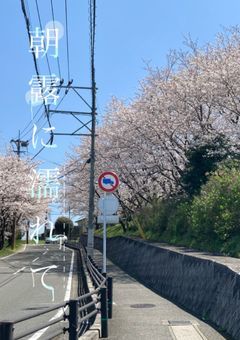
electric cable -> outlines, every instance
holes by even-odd
[[[29,18],[28,18],[26,10],[25,1],[23,0],[21,0],[21,4],[22,10],[24,17],[28,35],[29,41],[30,42],[31,42],[31,38],[30,29],[31,29],[30,24]],[[32,49],[32,53],[34,64],[35,69],[38,80],[40,85],[41,85],[42,91],[43,93],[43,87],[40,76],[39,67],[37,62],[37,58],[33,47]],[[43,106],[44,105],[45,112],[49,126],[49,128],[52,128],[51,123],[49,118],[49,114],[48,109],[46,104],[44,102]],[[50,135],[51,135],[50,139],[51,145],[53,141],[53,134],[51,130]]]
[[[65,0],[65,16],[66,32],[66,36],[67,52],[67,57],[68,73],[68,82],[70,82],[70,69],[69,52],[69,41],[68,24],[68,13],[67,0]]]
[[[53,22],[53,25],[54,31],[56,30],[55,25],[55,18],[54,11],[53,0],[51,0],[51,10]],[[60,79],[62,79],[61,70],[59,58],[58,54],[57,56],[57,62],[59,74]]]
[[[38,4],[38,0],[35,0],[35,1],[37,12],[38,19],[41,31],[42,32],[43,32],[43,28],[41,19],[40,12]],[[48,68],[48,69],[49,72],[50,78],[52,74],[49,61],[48,57],[48,53],[46,53],[46,57]],[[46,46],[44,41],[44,49],[46,49]]]
[[[35,0],[36,10],[37,8],[37,13],[39,24],[41,31],[43,31],[43,27],[41,17],[38,1],[39,0]],[[30,11],[28,1],[26,0],[26,5],[28,13],[29,21],[29,27],[28,31],[29,29],[30,31],[31,25]],[[52,74],[50,65],[48,55],[48,53],[46,53],[46,58],[49,72],[50,78]],[[31,120],[28,125],[24,129],[21,133],[22,134],[28,127],[32,122]],[[60,79],[61,77],[60,64],[59,66],[59,73]],[[52,11],[53,19],[54,21],[54,11],[52,6]],[[38,112],[34,115],[33,119],[35,118],[39,111],[36,111]],[[44,41],[44,47],[46,50],[46,46]],[[24,135],[24,136],[29,133],[29,131]],[[39,67],[38,65],[38,69],[39,71]],[[32,52],[34,52],[33,50]],[[58,61],[59,63],[59,60]],[[47,113],[46,114],[47,116]]]
[[[36,117],[42,108],[43,107],[43,103],[34,115],[33,118],[25,127],[20,133],[20,136],[23,137],[28,134],[28,132],[26,133],[22,136],[22,135],[28,128],[32,123],[32,121],[35,117],[36,119]]]
[[[30,159],[32,160],[36,158],[46,147],[47,146],[44,146]],[[46,144],[47,145],[51,142],[51,136]]]
[[[43,146],[31,159],[32,160],[36,158],[46,147],[47,146]],[[63,97],[61,99],[56,108],[57,109],[60,105],[66,96],[66,92]],[[45,122],[43,126],[41,126],[40,130],[39,128],[35,135],[36,136],[43,127],[44,126],[46,122]],[[46,144],[48,145],[51,140],[51,136],[49,140]]]

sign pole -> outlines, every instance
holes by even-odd
[[[107,196],[107,193],[111,193],[116,190],[119,185],[119,179],[117,175],[114,172],[110,171],[105,171],[99,176],[98,181],[99,188],[103,191],[104,191],[104,194],[102,202],[102,210],[100,207],[100,211],[104,214],[102,215],[103,219],[103,274],[107,274],[106,265],[106,253],[107,231],[107,221],[109,208],[113,209],[113,213],[117,211],[118,205],[118,201],[117,203],[116,211],[113,205],[113,208],[111,208],[111,204],[109,207],[109,196]]]
[[[106,273],[106,241],[107,237],[106,222],[106,192],[104,192],[103,209],[103,240],[103,273],[107,274]]]

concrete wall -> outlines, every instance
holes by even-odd
[[[142,241],[137,241],[129,238],[119,237],[108,239],[107,244],[107,255],[112,261],[132,276],[156,292],[199,316],[201,318],[212,323],[220,329],[227,332],[234,339],[240,339],[240,279],[239,275],[227,267],[216,262],[178,253],[168,249],[160,248]],[[95,246],[98,250],[102,251],[102,239],[95,237]]]

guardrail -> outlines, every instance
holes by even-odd
[[[62,334],[69,333],[69,340],[76,340],[89,329],[94,322],[96,316],[100,311],[101,317],[101,338],[108,338],[108,319],[112,317],[112,278],[106,276],[102,274],[100,269],[95,262],[95,261],[88,256],[86,250],[83,245],[66,244],[66,246],[78,252],[80,259],[79,270],[81,279],[85,278],[83,266],[80,264],[84,264],[94,287],[94,290],[88,293],[79,296],[75,299],[70,300],[31,314],[14,320],[0,321],[0,339],[9,340],[17,340],[33,334],[46,328],[60,323],[61,322],[65,321],[65,325],[51,334],[49,338],[45,337],[46,340],[51,339]],[[14,331],[15,325],[51,312],[53,311],[58,311],[57,315],[51,319],[46,323],[41,323],[37,326],[23,331],[15,336]],[[80,287],[79,292],[81,293],[82,287]]]

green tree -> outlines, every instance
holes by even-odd
[[[187,160],[187,164],[184,170],[182,171],[180,181],[181,187],[186,194],[191,197],[199,193],[202,185],[204,185],[207,181],[209,173],[210,173],[216,170],[219,163],[227,158],[236,158],[236,154],[231,151],[231,146],[227,139],[223,135],[219,135],[208,142],[200,143],[198,139],[196,139],[194,144],[189,150],[186,154]]]
[[[68,236],[69,237],[71,233],[72,227],[73,229],[73,224],[72,220],[64,216],[62,216],[58,218],[55,223],[55,234],[64,234]]]

